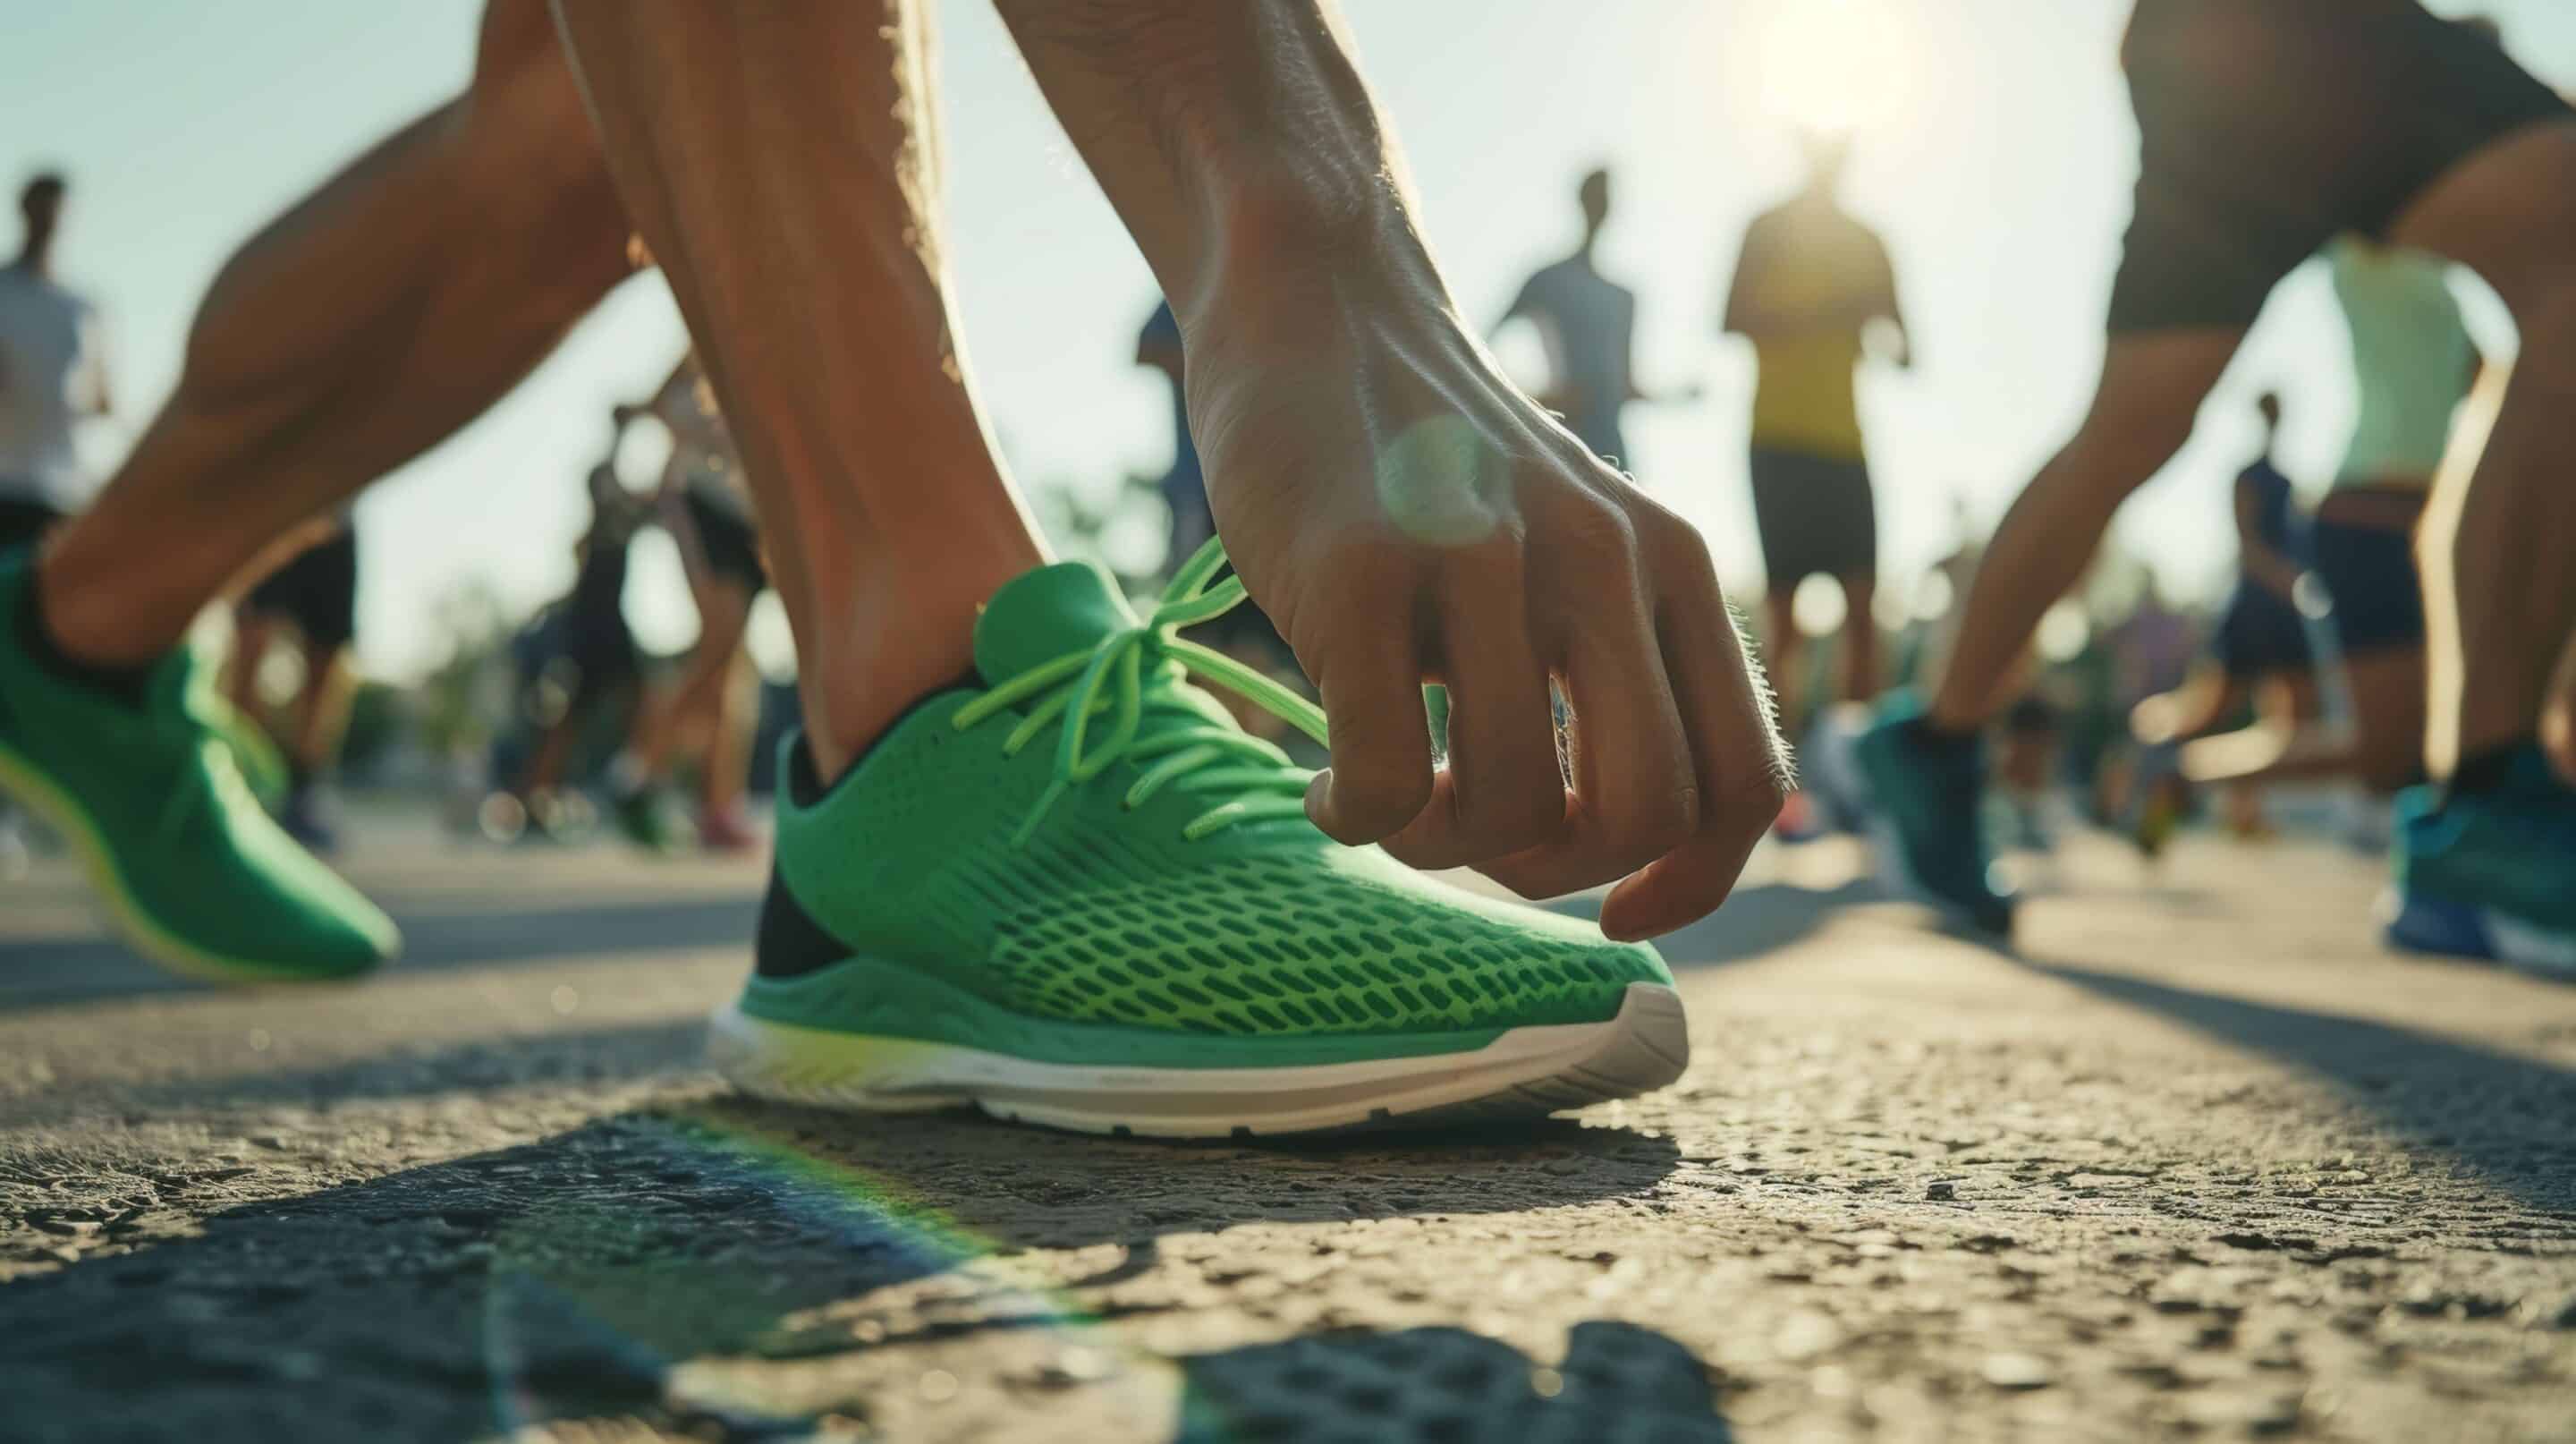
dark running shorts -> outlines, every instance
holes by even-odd
[[[64,518],[64,513],[43,502],[22,498],[0,497],[0,551],[7,551],[31,543]]]
[[[2316,520],[2310,525],[2307,548],[2310,564],[2332,600],[2332,620],[2342,649],[2353,654],[2396,648],[2421,648],[2427,640],[2423,598],[2410,535],[2406,532]]]
[[[354,614],[357,586],[358,552],[354,529],[344,523],[333,535],[296,555],[258,584],[243,601],[244,609],[258,616],[293,621],[309,650],[320,655],[349,645],[354,636]]]
[[[1756,446],[1750,456],[1753,503],[1770,588],[1790,590],[1810,576],[1867,577],[1875,575],[1876,543],[1874,499],[1866,465],[1861,462]]]
[[[641,670],[640,651],[622,615],[586,616],[576,611],[564,617],[565,637],[562,659],[573,670],[576,705],[584,704],[640,677]]]
[[[708,565],[716,576],[738,582],[755,594],[769,586],[756,532],[747,520],[730,509],[713,502],[693,488],[682,492],[682,500],[697,531]]]
[[[2312,661],[2304,619],[2293,604],[2248,578],[2240,576],[2211,641],[2211,652],[2229,678],[2250,679],[2285,671],[2306,671]]]
[[[2006,711],[2003,721],[2004,731],[2010,735],[2029,737],[2044,737],[2054,735],[2061,731],[2061,724],[2055,708],[2044,699],[2034,694],[2025,694]]]
[[[2110,333],[2250,324],[2277,280],[2342,231],[2381,237],[2408,202],[2471,153],[2521,128],[2570,116],[2569,105],[2480,35],[2425,11],[2412,0],[2139,0],[2121,53],[2142,140],[2134,209],[2110,303]]]

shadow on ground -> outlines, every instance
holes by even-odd
[[[291,1106],[320,1111],[373,1102],[447,1093],[472,1093],[573,1083],[610,1084],[668,1075],[678,1079],[704,1069],[705,1021],[696,1016],[624,1026],[513,1036],[430,1048],[410,1047],[311,1069],[270,1069],[136,1085],[85,1078],[0,1102],[0,1126],[44,1125],[105,1114],[132,1117],[171,1111],[193,1116]]]
[[[109,1208],[97,1238],[125,1251],[0,1288],[0,1387],[15,1438],[225,1441],[294,1437],[446,1439],[512,1430],[539,1420],[627,1414],[713,1437],[765,1437],[793,1422],[736,1417],[676,1396],[672,1364],[708,1354],[816,1358],[903,1343],[907,1336],[845,1306],[882,1288],[966,1268],[967,1283],[907,1316],[913,1337],[1087,1325],[1095,1319],[1045,1287],[983,1279],[968,1266],[1030,1248],[1117,1244],[1150,1269],[1156,1238],[1255,1220],[1338,1220],[1537,1209],[1648,1191],[1675,1166],[1673,1144],[1629,1131],[1555,1122],[1500,1134],[1449,1132],[1280,1148],[1171,1146],[1046,1134],[949,1114],[857,1120],[725,1102],[613,1117],[544,1141],[216,1214],[196,1233],[166,1207]],[[1186,1439],[1323,1437],[1250,1430],[1270,1356],[1192,1361],[1201,1414],[1239,1432],[1185,1434]],[[1522,1409],[1529,1368],[1507,1349],[1480,1343],[1479,1384],[1458,1396],[1466,1412]],[[1325,1342],[1342,1373],[1400,1371],[1400,1358],[1440,1354]],[[1650,1370],[1652,1400],[1681,1397],[1666,1373]],[[130,1387],[147,1360],[153,1387]]]
[[[758,899],[748,891],[743,896],[666,902],[628,900],[568,907],[395,915],[406,942],[398,967],[408,972],[524,965],[530,961],[724,948],[739,949],[748,967]],[[202,987],[154,968],[113,938],[82,937],[33,941],[0,941],[0,1010],[17,1011]]]
[[[2576,1219],[2576,1071],[2394,1025],[2187,989],[2136,976],[2035,959],[1998,949],[1999,954],[2033,971],[2123,1004],[2172,1019],[2245,1050],[2266,1054],[2338,1084],[2354,1102],[2418,1146],[2455,1157],[2533,1209]]]
[[[1179,1444],[1250,1444],[1252,1440],[1511,1441],[1515,1444],[1730,1444],[1733,1435],[1717,1408],[1705,1367],[1684,1346],[1649,1329],[1597,1320],[1574,1326],[1563,1362],[1549,1369],[1496,1341],[1453,1327],[1325,1335],[1187,1358]]]

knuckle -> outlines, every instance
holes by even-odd
[[[1635,571],[1638,561],[1639,532],[1627,509],[1611,496],[1584,494],[1565,503],[1554,516],[1548,517],[1545,532],[1570,568],[1580,568],[1584,574],[1596,574],[1605,568],[1624,573]]]
[[[1791,790],[1791,778],[1785,760],[1773,756],[1725,790],[1717,800],[1716,816],[1730,820],[1756,832],[1768,828],[1780,813]]]
[[[1433,785],[1427,773],[1415,773],[1399,768],[1360,763],[1349,768],[1335,768],[1334,800],[1349,822],[1377,825],[1382,832],[1390,832],[1421,814],[1431,799]]]

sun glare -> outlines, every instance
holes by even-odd
[[[1762,108],[1768,115],[1800,129],[1840,135],[1875,130],[1897,119],[1910,104],[1914,78],[1908,55],[1910,8],[1903,0],[1769,0],[1749,28]]]

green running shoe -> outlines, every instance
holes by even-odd
[[[628,842],[647,853],[666,854],[676,850],[675,826],[661,789],[647,785],[611,795],[611,814],[617,830]]]
[[[974,641],[979,679],[920,702],[830,789],[819,788],[800,742],[786,742],[775,860],[751,981],[712,1024],[713,1059],[745,1091],[784,1100],[868,1110],[914,1110],[971,1103],[1003,1118],[1081,1130],[1169,1137],[1303,1132],[1386,1122],[1529,1116],[1655,1091],[1679,1077],[1688,1056],[1683,1014],[1670,974],[1651,947],[1611,944],[1590,924],[1453,890],[1369,848],[1342,848],[1308,823],[1301,802],[1310,775],[1238,728],[1190,674],[1227,686],[1321,739],[1323,716],[1303,699],[1227,657],[1174,635],[1242,601],[1239,580],[1210,585],[1226,558],[1213,542],[1184,568],[1149,621],[1139,621],[1100,570],[1080,563],[1041,567],[1004,586],[985,608]]]
[[[293,787],[293,771],[262,725],[218,693],[211,692],[206,695],[207,715],[219,736],[233,752],[237,764],[256,797],[273,812],[283,808]]]
[[[332,980],[368,971],[392,957],[400,942],[392,921],[282,832],[244,782],[211,688],[211,673],[184,645],[158,665],[141,708],[56,677],[35,664],[18,641],[30,567],[23,551],[0,555],[0,791],[5,791],[73,841],[106,908],[134,947],[154,962],[189,977],[232,983]]]

